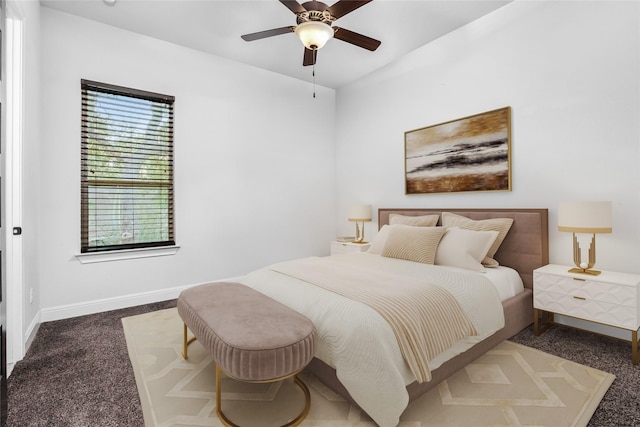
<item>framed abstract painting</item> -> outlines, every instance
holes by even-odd
[[[405,194],[442,193],[486,191],[511,191],[511,151],[510,106],[490,111],[410,131],[405,132]]]

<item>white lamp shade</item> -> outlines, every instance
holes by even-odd
[[[308,21],[300,24],[296,27],[295,32],[303,44],[308,49],[315,50],[323,47],[329,39],[333,37],[334,33],[333,29],[328,24],[318,21]]]
[[[371,205],[355,205],[351,206],[348,212],[348,220],[352,222],[366,222],[371,221],[371,215],[372,209]]]
[[[612,211],[611,202],[564,202],[559,204],[558,217],[558,231],[578,233],[612,233]]]

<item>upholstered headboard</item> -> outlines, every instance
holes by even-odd
[[[494,258],[502,265],[510,267],[519,272],[526,288],[533,288],[533,270],[549,263],[548,236],[548,209],[433,209],[429,208],[421,209],[412,208],[404,209],[400,208],[396,209],[384,208],[378,210],[378,224],[379,228],[389,223],[389,214],[396,214],[414,216],[452,212],[476,220],[495,218],[512,218],[514,222]]]

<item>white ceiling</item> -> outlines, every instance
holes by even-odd
[[[117,0],[113,6],[102,0],[39,0],[43,6],[80,16],[117,27],[209,53],[310,82],[313,80],[311,67],[302,67],[304,48],[295,35],[291,33],[250,42],[241,39],[240,35],[296,24],[295,15],[277,0]],[[338,88],[390,63],[407,53],[506,4],[512,0],[375,0],[335,21],[335,25],[381,40],[381,45],[374,53],[336,39],[330,40],[318,53],[316,68],[316,84],[331,88]],[[332,5],[337,0],[329,0],[327,4]]]

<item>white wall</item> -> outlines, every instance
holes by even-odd
[[[328,255],[329,242],[335,235],[335,186],[334,91],[320,87],[314,100],[310,84],[42,7],[42,135],[40,199],[38,206],[28,206],[39,210],[40,298],[44,321],[67,316],[82,307],[88,312],[104,306],[100,301],[128,305],[122,298],[138,294],[149,295],[178,287],[240,276],[252,270],[277,261],[315,254]],[[74,256],[80,252],[80,82],[83,78],[175,96],[175,153],[176,235],[180,251],[174,256],[81,265]],[[324,126],[309,126],[309,117],[322,122]]]
[[[336,215],[340,233],[352,233],[352,224],[345,221],[348,206],[355,201],[372,203],[375,207],[531,207],[548,208],[550,212],[550,258],[553,263],[572,264],[571,234],[557,232],[557,206],[560,201],[583,200],[609,200],[613,202],[613,235],[598,235],[597,268],[640,273],[640,224],[637,214],[640,210],[640,65],[640,4],[636,2],[546,2],[517,1],[411,53],[399,61],[337,92],[337,165],[338,201]],[[512,106],[512,192],[499,192],[416,195],[404,196],[404,132],[505,106]],[[369,238],[374,235],[378,225],[366,224]]]

